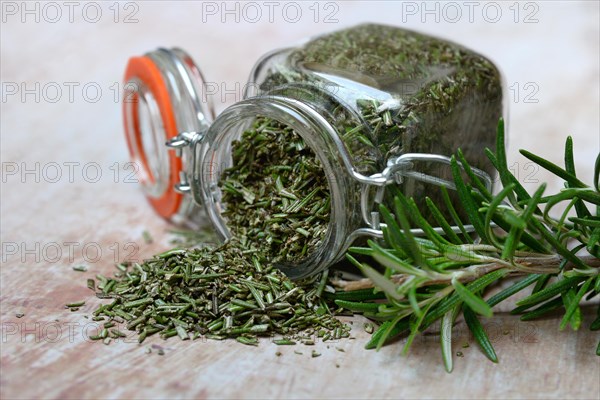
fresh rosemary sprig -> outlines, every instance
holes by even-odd
[[[466,324],[486,356],[496,363],[497,356],[477,314],[489,318],[492,314],[492,307],[516,293],[535,284],[532,294],[518,302],[514,313],[523,313],[522,320],[529,320],[559,308],[566,310],[559,326],[562,331],[568,324],[575,330],[580,328],[582,321],[580,305],[584,298],[588,300],[600,294],[600,192],[599,188],[600,154],[596,160],[593,186],[587,185],[577,178],[574,167],[572,139],[566,141],[565,169],[527,151],[520,151],[523,155],[565,181],[565,188],[556,194],[544,195],[546,185],[542,184],[531,196],[509,170],[506,162],[504,127],[500,120],[497,133],[496,153],[487,148],[486,153],[498,171],[503,187],[497,195],[491,194],[474,173],[460,151],[452,158],[451,167],[456,188],[467,218],[448,221],[439,210],[440,206],[427,198],[427,207],[444,231],[444,235],[437,233],[413,200],[399,193],[395,199],[393,211],[381,204],[380,213],[385,223],[383,244],[371,240],[366,247],[351,248],[348,257],[370,281],[350,283],[347,288],[362,288],[355,298],[348,291],[337,293],[336,304],[382,323],[366,348],[379,348],[394,336],[404,333],[409,335],[405,347],[406,352],[415,336],[440,320],[443,359],[447,370],[452,371],[451,328],[458,314],[463,314]],[[514,284],[486,300],[484,290],[510,275],[526,275]],[[382,271],[356,259],[356,255],[367,256],[382,267]],[[567,205],[559,218],[550,217],[550,212],[560,203]],[[369,298],[368,283],[376,288],[369,292],[385,294],[385,301]],[[467,223],[475,228],[477,239],[465,232]],[[423,237],[416,237],[410,230],[415,227],[422,229]],[[600,329],[600,306],[599,317],[590,325],[593,330]],[[455,234],[449,227],[458,224],[462,234]],[[445,207],[455,208],[450,201],[446,201]],[[447,200],[446,189],[442,188],[443,198]],[[576,216],[569,216],[572,209]]]

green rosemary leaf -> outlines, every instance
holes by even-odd
[[[399,316],[392,320],[390,324],[382,334],[377,344],[376,349],[378,352],[384,344],[391,339],[392,332],[393,332],[395,327],[397,326],[400,321],[402,317]],[[407,324],[409,324],[409,322],[407,319]]]
[[[498,361],[497,356],[487,334],[486,333],[481,323],[473,311],[469,306],[465,305],[463,308],[463,314],[467,325],[482,350],[488,359],[495,363],[499,362]]]
[[[565,149],[565,155],[564,159],[566,172],[576,177],[576,173],[573,152],[573,141],[571,136],[568,136],[566,140]],[[575,203],[575,207],[577,215],[581,218],[585,218],[591,215],[589,211],[581,199],[578,199]],[[572,187],[568,182],[566,187]]]
[[[581,259],[559,242],[545,226],[535,218],[531,219],[531,223],[535,228],[542,236],[555,250],[559,254],[570,261],[578,267],[582,269],[588,268]]]
[[[360,290],[346,291],[338,291],[334,293],[329,293],[325,292],[324,295],[325,297],[332,298],[336,300],[353,301],[364,301],[369,300],[384,299],[385,295],[381,292],[375,293],[373,289],[358,289]]]
[[[536,319],[546,314],[563,306],[563,301],[561,297],[559,297],[547,302],[540,306],[522,315],[520,318],[521,321],[528,321]],[[522,311],[517,308],[510,313],[512,314],[517,314]]]
[[[442,196],[442,198],[448,211],[452,217],[456,226],[459,228],[465,241],[460,243],[473,243],[471,236],[466,230],[463,223],[460,218],[455,208],[446,188],[442,186],[440,189]]]
[[[346,255],[346,259],[352,263],[350,264],[352,264],[360,270],[361,266],[362,266],[361,262],[360,262],[355,258],[351,255],[347,253]]]
[[[503,248],[501,257],[506,260],[512,260],[516,249],[520,242],[520,239],[523,232],[524,228],[517,226],[513,226],[510,231]],[[537,205],[539,202],[546,187],[546,184],[542,184],[528,201],[525,209],[520,218],[520,219],[526,227],[528,221],[532,219],[534,213],[537,209]]]
[[[183,249],[179,249],[175,248],[177,249],[172,249],[156,255],[156,257],[161,258],[167,258],[173,255],[186,253],[184,252],[187,250]]]
[[[586,188],[587,186],[576,177],[557,165],[549,161],[526,150],[521,149],[520,152],[525,157],[534,162],[543,168],[563,179],[572,187],[579,188]]]
[[[567,321],[571,326],[574,331],[578,330],[580,326],[582,318],[581,310],[578,303],[575,304],[576,307],[572,315]],[[560,298],[563,302],[563,305],[565,310],[569,309],[575,300],[576,292],[574,288],[572,288],[562,293]],[[561,322],[562,325],[562,319]]]
[[[327,284],[329,275],[329,268],[321,273],[321,275],[320,279],[316,288],[316,297],[321,298]]]
[[[440,249],[442,254],[445,258],[454,262],[465,262],[467,265],[471,263],[478,263],[481,259],[481,255],[474,251],[467,250],[460,246],[448,245]]]
[[[385,331],[389,328],[392,323],[392,321],[384,321],[371,336],[371,338],[367,344],[365,345],[365,349],[373,349],[377,347],[377,344],[381,338],[381,337]]]
[[[491,193],[484,183],[481,180],[473,171],[471,167],[465,157],[461,149],[459,148],[456,155],[468,177],[475,186],[484,199],[488,201],[492,200],[493,197]]]
[[[287,339],[275,339],[277,340],[273,340],[273,343],[277,345],[295,345],[296,343],[297,342]]]
[[[388,341],[406,331],[409,327],[409,323],[407,319],[399,321],[388,320],[383,322],[376,331],[372,334],[371,338],[367,344],[365,345],[365,349],[374,349],[378,347],[380,343],[384,344]]]
[[[350,247],[347,251],[356,254],[370,256],[373,254],[373,250],[371,248],[365,247]]]
[[[379,308],[380,303],[355,302],[342,300],[335,300],[335,304],[339,306],[354,312],[377,312]]]
[[[593,331],[600,330],[600,304],[597,308],[597,315],[596,319],[592,322],[589,329]]]
[[[369,246],[375,251],[372,256],[378,263],[399,273],[403,273],[411,275],[422,276],[427,276],[426,272],[418,269],[406,262],[397,257],[387,250],[382,248],[378,244],[373,241],[368,241]]]
[[[446,236],[451,243],[456,244],[462,244],[462,241],[460,239],[452,229],[450,225],[438,208],[428,196],[425,200],[427,205],[430,210],[432,215],[436,221],[443,230]]]
[[[374,269],[368,265],[357,261],[355,265],[359,266],[360,269],[363,274],[373,281],[374,285],[384,291],[387,295],[396,300],[401,300],[402,296],[396,291],[396,287],[394,283],[382,275]],[[348,258],[352,259],[354,257],[347,255]]]
[[[155,301],[151,298],[142,298],[144,299],[140,299],[123,303],[122,308],[127,309],[152,303]]]
[[[440,333],[440,340],[443,360],[446,372],[450,373],[453,369],[452,346],[452,334],[453,314],[454,314],[453,310],[448,310],[443,316],[441,324]]]
[[[259,307],[264,310],[266,307],[265,303],[264,305],[264,300],[261,294],[263,292],[260,292],[254,287],[252,285],[246,284],[252,295]]]
[[[596,349],[596,355],[599,356],[600,356],[600,340]]]
[[[540,277],[537,281],[532,291],[532,294],[536,293],[542,290],[546,287],[552,276],[551,274],[545,274]]]
[[[396,213],[399,214],[404,210],[405,215],[408,214],[417,227],[423,230],[427,237],[434,243],[439,246],[443,244],[450,244],[447,240],[437,233],[422,215],[412,197],[409,201],[404,195],[400,194],[395,197],[394,201]]]
[[[453,293],[442,301],[428,314],[423,323],[423,327],[426,328],[443,316],[446,312],[457,304],[461,298],[457,293]],[[502,278],[508,273],[508,269],[501,269],[489,273],[469,283],[465,286],[467,290],[474,293],[482,290],[486,287]]]
[[[405,250],[416,265],[425,268],[429,268],[430,265],[425,257],[423,257],[423,253],[411,231],[411,227],[406,214],[406,211],[400,208],[396,207],[396,219],[399,221],[402,228],[400,247]]]
[[[402,353],[403,355],[407,355],[410,348],[415,338],[420,331],[419,330],[424,318],[428,311],[433,305],[435,303],[430,303],[424,311],[418,314],[418,318],[414,323],[410,324],[410,333],[404,346]]]
[[[380,205],[379,210],[381,215],[383,219],[386,224],[386,228],[384,228],[384,234],[387,233],[386,243],[391,247],[400,252],[404,255],[405,249],[404,244],[406,240],[400,229],[400,228],[394,217],[393,217],[388,209],[384,205]]]
[[[254,337],[237,336],[235,340],[243,344],[253,346],[258,346],[258,339]]]
[[[408,292],[408,295],[409,303],[414,313],[419,319],[420,321],[421,319],[422,321],[423,313],[418,304],[417,298],[416,295],[416,285],[413,285]]]
[[[597,206],[600,206],[600,193],[590,188],[587,188],[583,189],[579,188],[577,189],[572,189],[577,192],[576,193],[576,197],[580,199],[591,203]]]
[[[598,228],[600,228],[600,217],[590,217],[592,216],[586,218],[570,217],[569,216],[568,220],[574,223],[589,227]]]
[[[599,193],[600,191],[600,152],[596,158],[594,171],[594,175],[593,182],[595,188]]]
[[[560,330],[564,330],[569,322],[571,322],[573,330],[578,330],[581,324],[581,316],[579,311],[579,318],[572,318],[577,314],[577,310],[580,310],[579,305],[583,297],[587,292],[592,282],[596,278],[590,278],[584,282],[577,293],[574,297],[569,299],[569,304],[566,308],[565,314],[560,324]]]
[[[543,216],[547,219],[550,211],[555,205],[567,200],[579,201],[584,196],[585,190],[580,188],[567,188],[556,194],[546,197],[542,198],[541,202],[546,203],[546,204]]]
[[[573,150],[573,141],[571,136],[567,136],[565,146],[565,157],[564,155],[565,168],[566,172],[567,172],[576,177]]]
[[[492,221],[498,208],[509,193],[513,192],[515,185],[512,183],[505,187],[489,202],[484,219],[484,225],[488,231],[488,235],[486,236],[492,244],[499,248],[501,247],[501,244],[495,239],[495,235],[491,234],[490,230],[492,229]]]
[[[547,254],[552,251],[540,241],[526,231],[522,233],[521,238],[522,243],[528,247],[535,252],[543,254]],[[512,225],[500,214],[496,214],[493,219],[496,224],[506,232],[510,231]]]
[[[183,340],[188,340],[189,338],[189,337],[184,327],[177,325],[175,328],[178,336]]]
[[[85,305],[85,301],[82,301],[78,302],[68,303],[64,306],[67,308],[77,308],[82,306]]]
[[[473,226],[477,234],[482,238],[487,238],[487,233],[484,227],[483,220],[479,212],[479,208],[474,200],[461,175],[461,170],[455,157],[452,155],[450,163],[453,177],[457,192],[462,205],[468,217],[469,221]]]
[[[496,153],[494,153],[489,149],[485,149],[485,153],[498,172],[502,183],[505,187],[511,183],[515,185],[514,192],[516,195],[516,200],[509,196],[512,204],[515,205],[517,201],[528,200],[530,197],[528,193],[508,168],[506,149],[506,145],[504,124],[504,120],[500,119],[497,127],[496,144]]]
[[[456,291],[456,292],[467,305],[476,312],[487,317],[491,317],[493,314],[491,307],[482,299],[472,292],[468,290],[455,278],[452,279],[452,284]]]
[[[512,285],[491,297],[487,300],[487,304],[492,307],[534,283],[539,280],[542,275],[538,274],[531,274],[518,282]]]
[[[515,304],[518,306],[528,307],[528,308],[547,300],[580,283],[584,278],[578,276],[574,276],[576,277],[565,278],[536,293],[531,295],[526,298],[519,301]]]

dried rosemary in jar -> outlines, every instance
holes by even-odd
[[[223,202],[227,207],[223,213],[235,238],[259,244],[258,251],[269,258],[271,263],[293,262],[309,255],[311,251],[318,247],[326,231],[329,220],[330,199],[327,181],[319,161],[312,150],[305,143],[303,139],[288,127],[272,119],[258,117],[251,129],[244,131],[241,138],[232,145],[233,166],[224,171],[222,184]]]
[[[161,82],[179,103],[174,109],[168,101],[158,100],[163,125],[170,127],[165,135],[180,157],[169,158],[170,175],[180,193],[189,193],[197,206],[203,208],[221,239],[235,237],[262,246],[262,255],[293,279],[302,278],[323,270],[341,258],[350,244],[362,236],[382,237],[377,204],[386,203],[397,190],[414,198],[424,211],[423,202],[426,195],[436,196],[439,191],[433,185],[452,187],[448,179],[448,158],[459,146],[477,174],[491,182],[492,169],[484,155],[483,148],[494,147],[495,127],[503,112],[501,76],[495,66],[483,56],[451,42],[395,27],[366,24],[317,37],[299,46],[271,52],[258,61],[251,74],[245,99],[231,106],[212,121],[206,104],[201,103],[202,81],[198,69],[188,56],[179,49],[155,51],[147,56],[163,77]],[[133,156],[147,161],[146,153],[140,151],[139,112],[125,107],[130,120],[129,141]],[[176,204],[161,214],[174,219],[197,219],[198,211],[180,199],[169,204]],[[160,94],[151,81],[133,68],[127,77],[146,83],[149,89],[139,94]],[[149,179],[151,188],[155,188],[159,179]],[[162,191],[159,200],[172,194]]]
[[[382,171],[390,160],[407,153],[451,155],[460,147],[470,164],[492,175],[494,170],[482,149],[494,147],[495,128],[503,112],[503,97],[500,73],[490,61],[480,55],[455,44],[411,31],[379,25],[367,24],[318,37],[300,47],[269,55],[257,64],[266,72],[254,70],[253,77],[265,76],[259,87],[259,93],[277,93],[284,88],[296,88],[295,96],[317,104],[328,111],[359,172],[369,174]],[[426,195],[434,197],[440,193],[422,180],[404,178],[400,189],[407,196],[414,197],[423,213],[429,216],[423,201]],[[451,178],[449,169],[429,162],[412,160],[414,170],[447,179]],[[363,124],[358,124],[347,115],[356,111]],[[314,87],[327,94],[316,93]],[[284,53],[285,63],[280,59]],[[306,88],[307,83],[314,88]]]

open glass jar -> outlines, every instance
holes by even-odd
[[[436,185],[453,188],[448,169],[449,157],[460,147],[477,174],[491,187],[493,170],[483,151],[485,147],[494,148],[495,129],[505,110],[501,73],[487,58],[453,43],[395,27],[367,24],[313,38],[297,46],[271,52],[257,62],[251,74],[243,100],[231,106],[214,119],[211,105],[202,96],[204,81],[192,59],[179,49],[162,49],[130,60],[125,78],[132,92],[124,106],[125,126],[131,155],[144,169],[145,193],[161,215],[179,223],[195,223],[206,215],[222,241],[231,238],[232,231],[225,216],[227,208],[220,185],[223,173],[233,165],[232,147],[259,117],[273,120],[290,128],[310,147],[318,159],[325,175],[330,197],[329,223],[322,237],[305,257],[276,265],[290,277],[298,279],[320,272],[342,258],[348,247],[360,236],[382,237],[382,225],[379,221],[378,204],[387,204],[397,189],[414,198],[419,206]],[[145,126],[141,120],[145,112],[147,120]]]

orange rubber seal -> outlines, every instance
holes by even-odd
[[[124,82],[137,81],[146,86],[156,101],[159,110],[166,136],[165,141],[178,135],[175,117],[166,85],[159,69],[149,57],[132,57],[127,64]],[[124,97],[123,108],[124,122],[127,142],[132,159],[139,157],[143,168],[151,181],[156,182],[149,165],[146,154],[143,150],[138,107],[131,107],[131,115],[132,121],[128,121],[129,115],[127,108],[139,101],[139,93],[135,91],[131,94]],[[168,151],[169,170],[168,185],[164,193],[159,197],[146,196],[159,215],[166,218],[170,218],[178,211],[182,201],[182,195],[174,190],[174,185],[179,181],[179,174],[182,169],[182,163],[181,158],[177,157],[174,151]],[[135,148],[139,149],[139,154],[135,154]],[[131,143],[133,139],[137,143]]]

